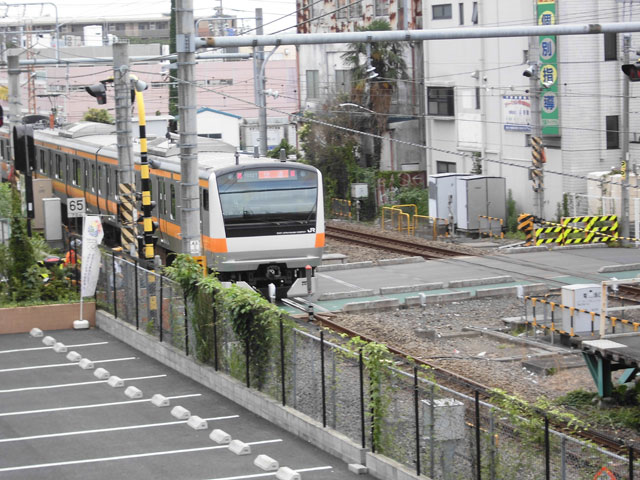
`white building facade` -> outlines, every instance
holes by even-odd
[[[530,79],[522,75],[531,63],[536,64],[541,76],[554,69],[551,81],[540,87],[545,97],[541,103],[544,127],[553,124],[558,128],[544,128],[547,161],[544,167],[544,216],[552,220],[561,209],[565,196],[588,193],[587,176],[592,171],[608,171],[620,168],[623,124],[622,84],[625,78],[621,71],[623,34],[558,36],[538,48],[541,58],[529,54],[530,40],[525,37],[429,41],[409,46],[406,51],[424,61],[409,61],[412,71],[396,101],[404,111],[424,120],[421,125],[425,132],[405,139],[426,146],[413,156],[389,154],[383,159],[381,167],[396,170],[421,169],[430,174],[448,172],[469,173],[479,156],[483,175],[504,176],[519,210],[538,214],[536,198],[528,170],[532,166],[530,142]],[[399,1],[365,0],[347,24],[336,13],[308,23],[310,32],[354,30],[356,24],[366,25],[376,12],[385,12],[393,27],[435,29],[516,26],[542,23],[571,24],[591,24],[630,21],[630,12],[640,15],[640,6],[629,1],[603,0],[445,0]],[[348,76],[339,60],[343,45],[300,46],[300,87],[302,108],[318,104],[340,87],[340,79]],[[630,93],[630,171],[638,163],[640,136],[639,104],[634,95],[639,87],[632,82]],[[303,22],[345,5],[343,0],[322,3],[320,11],[303,12]],[[631,37],[631,52],[640,47],[640,34]],[[411,96],[413,91],[424,94],[423,102]],[[298,8],[304,7],[307,1],[298,0]],[[395,135],[391,124],[387,137]],[[391,142],[382,147],[392,151]]]

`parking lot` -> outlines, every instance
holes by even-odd
[[[276,478],[275,466],[263,457],[255,464],[256,457],[264,454],[284,468],[278,475],[283,479],[297,471],[303,479],[371,479],[369,475],[356,475],[348,470],[347,465],[224,398],[135,350],[100,330],[91,330],[43,332],[67,348],[46,346],[42,339],[20,334],[0,335],[0,479],[33,479],[38,478],[81,479],[146,478],[229,480],[233,479]],[[226,444],[220,432],[209,438],[214,429],[227,434],[232,444]],[[77,352],[84,361],[68,360],[69,352]],[[169,406],[155,406],[162,403],[157,393],[169,400]]]

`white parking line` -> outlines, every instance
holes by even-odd
[[[187,423],[187,420],[176,421],[160,423],[135,425],[129,426],[117,427],[98,429],[56,433],[21,437],[2,439],[0,439],[0,443],[15,442],[30,440],[55,438],[60,437],[109,432],[149,428],[183,424]],[[239,415],[229,415],[231,416],[214,417],[202,419],[208,421],[216,421],[237,418],[239,418]]]
[[[185,453],[223,449],[228,449],[228,445],[218,445],[214,446],[187,449],[153,452],[120,456],[78,460],[52,463],[0,468],[0,472],[4,472],[24,470],[44,468],[92,463],[131,459]],[[254,442],[248,442],[248,445],[255,445],[282,442],[282,439],[269,440]]]
[[[240,480],[256,478],[262,478],[266,477],[275,476],[277,472],[269,472],[267,473],[263,473],[247,475],[228,477],[217,478],[207,479],[210,480]],[[315,467],[300,469],[294,469],[295,472],[301,473],[315,471],[320,471],[334,468],[331,466],[323,466],[321,467]]]
[[[68,363],[57,364],[39,365],[35,366],[0,369],[0,373],[7,372],[21,371],[39,369],[51,368],[73,366],[79,365],[75,362],[66,362]],[[91,361],[95,364],[100,363],[106,363],[123,361],[134,360],[138,359],[138,357],[124,357],[126,358],[121,358],[101,360],[95,360]]]
[[[99,380],[97,381],[93,381],[73,383],[30,387],[18,388],[12,389],[0,390],[0,393],[13,393],[27,391],[49,389],[61,388],[77,386],[94,385],[94,384],[107,383],[109,380]],[[158,375],[137,377],[125,378],[121,380],[125,381],[142,380],[166,377],[166,374],[160,374]]]
[[[141,399],[118,402],[73,406],[44,409],[25,411],[12,412],[0,413],[0,417],[23,415],[39,413],[43,413],[81,409],[95,408],[111,406],[115,406],[147,402],[151,402],[150,398],[146,399]],[[169,399],[176,399],[196,397],[203,395],[201,394],[188,394],[184,395],[166,397]]]
[[[5,350],[0,351],[0,354],[9,353],[22,352],[42,350],[50,350],[54,348],[51,346],[47,346],[43,347],[36,347],[19,349]],[[82,344],[70,345],[65,345],[69,348],[73,348],[89,346],[103,345],[110,343],[105,341],[106,342],[99,342]]]

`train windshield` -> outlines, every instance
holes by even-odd
[[[315,224],[317,207],[317,173],[311,170],[281,167],[265,167],[236,171],[220,176],[217,181],[224,221],[229,234],[229,227],[254,225],[258,224],[269,225]]]

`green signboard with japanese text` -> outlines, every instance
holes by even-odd
[[[560,135],[559,122],[558,79],[557,56],[557,40],[556,36],[539,36],[540,68],[540,87],[541,91],[540,98],[542,134],[552,136]],[[556,0],[537,0],[537,19],[538,25],[553,25],[557,23],[556,14]]]

